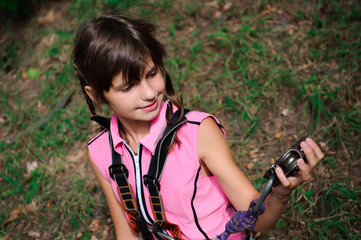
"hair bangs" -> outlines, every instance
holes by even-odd
[[[150,55],[149,51],[145,48],[141,46],[133,46],[129,44],[128,46],[120,50],[116,49],[117,50],[111,52],[111,58],[114,59],[110,64],[111,68],[110,71],[112,74],[112,79],[120,73],[121,73],[123,79],[125,84],[135,84],[139,83],[143,76],[146,68],[148,65],[147,59],[149,59]]]

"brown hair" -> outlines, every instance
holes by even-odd
[[[137,84],[141,78],[147,65],[147,61],[150,57],[156,67],[160,69],[165,79],[165,97],[170,103],[167,109],[167,121],[170,122],[170,117],[172,113],[172,103],[183,111],[183,106],[182,101],[175,96],[175,92],[169,75],[164,65],[163,59],[166,55],[165,47],[155,38],[155,26],[152,24],[143,20],[136,20],[114,14],[108,14],[92,20],[83,24],[77,32],[72,53],[72,60],[76,75],[80,82],[81,87],[86,99],[90,111],[94,116],[96,113],[95,106],[93,102],[84,90],[84,86],[90,86],[97,101],[103,103],[107,102],[104,96],[104,91],[109,91],[114,77],[121,72],[124,77],[126,82],[130,84]]]

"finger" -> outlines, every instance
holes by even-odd
[[[300,144],[305,154],[307,159],[308,164],[312,169],[318,162],[318,161],[315,154],[313,148],[306,142],[304,141]]]
[[[322,151],[314,141],[310,138],[306,138],[306,140],[305,140],[308,145],[312,148],[315,154],[315,155],[319,161],[324,158],[324,153]]]
[[[306,164],[304,160],[303,159],[299,159],[297,162],[298,167],[300,171],[299,171],[303,182],[305,181],[309,181],[312,177],[311,172],[309,168]]]
[[[284,187],[290,187],[291,183],[287,178],[284,173],[281,167],[277,166],[275,170],[277,176],[279,180]]]

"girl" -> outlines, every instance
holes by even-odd
[[[73,64],[91,113],[96,114],[95,104],[107,104],[113,113],[108,129],[104,130],[88,143],[89,160],[96,176],[105,194],[115,229],[117,239],[139,239],[140,234],[145,238],[152,238],[156,235],[168,235],[184,239],[208,239],[223,232],[226,222],[239,210],[246,210],[252,200],[258,198],[259,194],[234,161],[225,139],[223,130],[215,117],[207,113],[192,111],[186,115],[186,122],[179,127],[174,140],[168,149],[166,160],[159,183],[156,188],[162,198],[157,204],[152,204],[148,199],[154,200],[154,196],[147,190],[148,184],[144,183],[152,156],[165,127],[169,124],[179,123],[184,111],[182,103],[176,96],[169,76],[164,65],[165,49],[154,37],[155,26],[147,22],[114,15],[104,15],[83,25],[77,32],[72,55]],[[302,158],[297,163],[300,171],[296,176],[286,178],[281,169],[277,166],[276,173],[281,183],[273,188],[265,203],[266,210],[258,219],[254,230],[260,232],[268,232],[280,217],[293,189],[310,179],[313,168],[323,158],[323,154],[317,145],[308,137],[301,145],[308,160],[307,164]],[[122,159],[119,172],[108,172],[115,155]],[[124,184],[120,187],[113,178],[116,174],[124,176]],[[232,234],[233,239],[242,239],[245,233]],[[179,109],[181,114],[175,119],[171,119],[172,114]],[[147,228],[153,228],[153,235],[149,235]]]

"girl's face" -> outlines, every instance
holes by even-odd
[[[112,81],[112,85],[108,91],[103,93],[109,106],[117,116],[123,125],[128,123],[129,124],[153,120],[159,113],[161,102],[163,101],[165,92],[165,83],[161,72],[154,64],[151,60],[150,60],[139,83],[132,85],[126,83],[121,73],[114,77]]]

